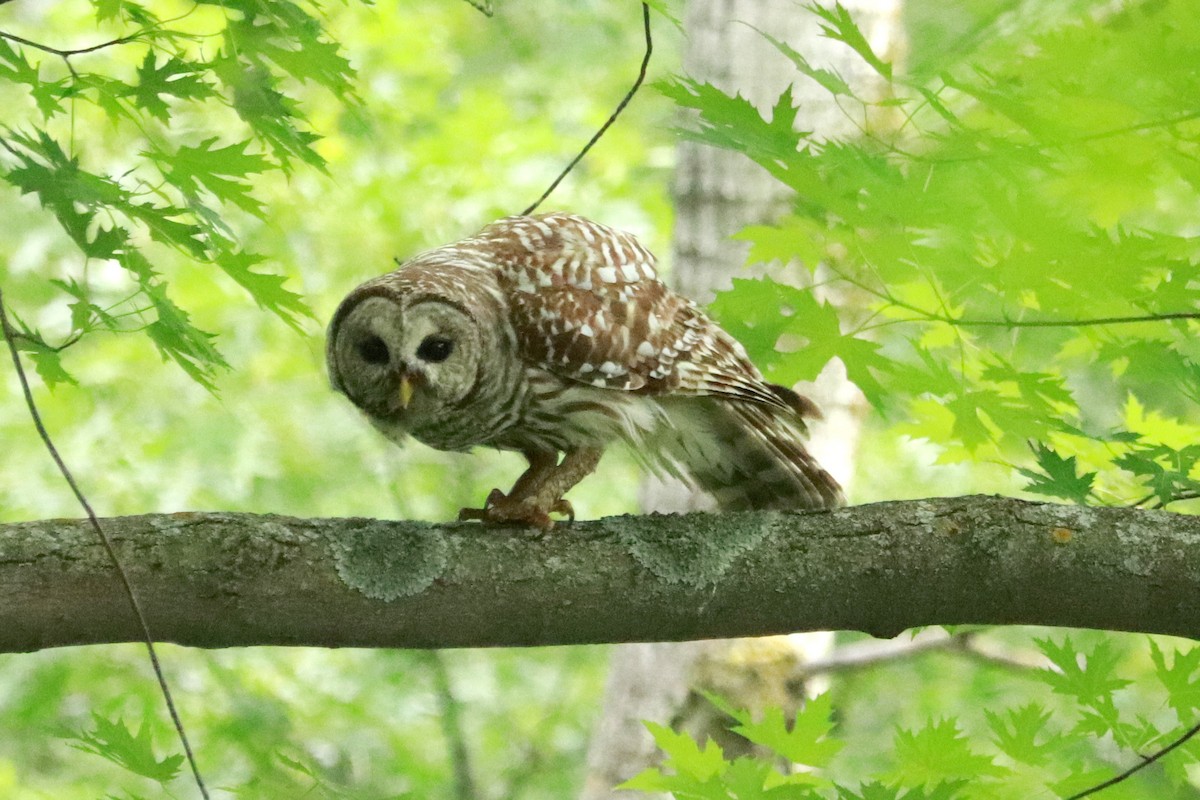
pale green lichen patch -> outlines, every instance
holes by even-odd
[[[444,536],[433,529],[406,530],[381,522],[369,521],[331,543],[337,572],[344,583],[373,599],[388,601],[417,594],[429,587],[446,569],[449,546]]]
[[[731,526],[729,518],[714,514],[694,514],[687,516],[687,525],[655,523],[655,517],[642,517],[642,524],[636,523],[637,518],[624,518],[613,527],[613,532],[638,564],[667,583],[687,585],[695,589],[702,589],[716,585],[741,556],[757,547],[771,528],[761,517],[747,517],[745,524]]]

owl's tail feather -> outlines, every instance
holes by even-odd
[[[834,508],[846,504],[840,485],[822,468],[804,446],[807,430],[801,413],[815,414],[815,406],[785,389],[797,401],[786,408],[754,402],[706,397],[677,398],[662,403],[673,430],[665,435],[665,455],[682,466],[696,487],[711,494],[722,510],[806,510]]]

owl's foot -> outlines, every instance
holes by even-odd
[[[506,495],[498,489],[493,489],[486,500],[484,508],[462,508],[458,516],[459,521],[478,520],[491,525],[526,526],[536,527],[548,532],[554,525],[554,520],[550,517],[550,513],[565,514],[570,521],[574,521],[574,511],[569,501],[559,498],[545,508],[538,505],[535,498]]]
[[[583,477],[593,471],[600,458],[601,450],[592,448],[581,448],[566,452],[560,464],[555,453],[535,451],[524,453],[531,466],[518,480],[508,496],[496,488],[490,493],[483,509],[463,508],[459,514],[459,520],[480,520],[487,524],[531,526],[547,531],[554,526],[550,513],[566,515],[572,523],[575,518],[573,506],[562,496]]]

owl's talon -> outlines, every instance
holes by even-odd
[[[492,514],[493,510],[508,501],[508,497],[500,489],[493,489],[487,497],[483,508],[465,507],[460,509],[458,516],[458,521],[481,521],[488,522],[492,521]]]
[[[554,523],[547,512],[524,500],[515,500],[498,489],[494,489],[489,493],[483,508],[461,508],[458,517],[459,521],[480,521],[486,524],[501,526],[525,526],[536,527],[544,531],[548,531],[553,528]],[[573,512],[568,502],[560,499],[551,507],[551,511],[568,514],[574,520]]]
[[[554,513],[561,514],[567,517],[569,522],[573,523],[575,520],[575,513],[572,504],[564,498],[559,498],[552,506],[550,510]]]
[[[478,511],[479,516],[474,518],[480,519],[486,524],[501,526],[512,526],[535,527],[545,531],[552,530],[554,522],[547,513],[537,508],[521,504],[507,504],[484,509]]]

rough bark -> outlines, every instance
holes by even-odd
[[[914,625],[1018,622],[1200,636],[1200,518],[1153,511],[1072,507],[979,496],[874,504],[831,512],[619,517],[562,526],[548,537],[471,525],[198,513],[113,518],[105,522],[143,603],[156,639],[195,646],[296,645],[431,648],[683,640],[847,628],[890,637]],[[139,634],[108,562],[84,521],[58,520],[0,525],[0,651],[26,651],[55,646],[136,640]]]

